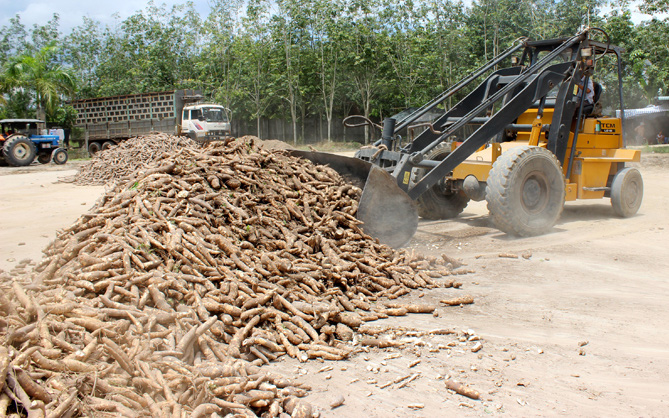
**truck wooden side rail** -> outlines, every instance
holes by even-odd
[[[201,103],[202,96],[199,90],[175,90],[167,91],[76,100],[71,103],[77,113],[76,127],[84,130],[87,150],[92,154],[129,138],[158,132],[179,135],[186,135],[198,140],[218,140],[230,134],[230,125],[228,117],[228,110],[219,105]],[[209,117],[213,110],[224,116]]]

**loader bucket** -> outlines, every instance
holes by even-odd
[[[353,158],[334,154],[313,151],[291,150],[287,150],[288,154],[294,156],[307,159],[317,164],[330,166],[348,181],[363,189],[372,164],[357,158]]]
[[[363,222],[363,230],[368,234],[378,239],[382,243],[394,248],[400,248],[406,245],[416,232],[418,224],[418,216],[416,204],[397,184],[397,180],[384,170],[374,165],[370,171],[360,201],[357,214],[357,218]]]
[[[395,178],[379,167],[363,160],[326,153],[290,150],[288,154],[308,159],[318,164],[330,166],[348,180],[364,186],[357,213],[357,218],[363,222],[362,228],[364,232],[377,239],[382,243],[394,248],[400,248],[407,244],[416,232],[418,223],[418,215],[415,202],[398,186]]]

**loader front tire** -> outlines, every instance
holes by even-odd
[[[508,150],[497,159],[490,172],[486,188],[487,206],[496,227],[507,234],[524,237],[544,234],[554,226],[561,214],[565,199],[565,179],[559,163],[555,156],[545,148],[526,146],[520,146]]]
[[[614,177],[611,186],[611,203],[615,213],[621,217],[629,217],[637,213],[643,198],[643,181],[640,172],[634,168],[624,168],[617,173]]]
[[[417,199],[418,213],[420,217],[430,220],[450,219],[458,216],[468,204],[469,199],[462,190],[452,191],[448,186],[441,181],[429,189]],[[442,161],[451,151],[450,143],[442,143],[426,154],[425,159]],[[414,185],[427,173],[425,169],[419,168],[414,170],[412,179]]]

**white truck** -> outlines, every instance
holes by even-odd
[[[74,100],[71,104],[77,112],[77,119],[75,127],[83,130],[86,147],[91,155],[102,149],[106,149],[126,139],[158,132],[186,136],[200,142],[223,139],[231,134],[231,127],[228,109],[220,105],[203,102],[201,92],[194,90],[176,90],[170,91]]]

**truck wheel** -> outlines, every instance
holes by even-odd
[[[58,148],[52,152],[52,159],[54,163],[58,165],[62,165],[66,163],[68,160],[68,154],[65,148]]]
[[[420,196],[417,200],[418,209],[418,213],[422,218],[431,220],[448,219],[456,217],[464,210],[468,203],[469,199],[461,190],[453,191],[449,188],[443,182],[439,182]],[[443,160],[451,151],[450,143],[442,143],[436,147],[424,157],[429,160]],[[419,168],[414,170],[412,178],[413,183],[415,184],[427,173],[427,169]]]
[[[97,142],[90,142],[88,146],[88,151],[91,156],[93,156],[98,152],[99,152],[101,148],[99,143]]]
[[[511,149],[501,155],[493,165],[488,178],[486,189],[487,206],[491,214],[494,223],[498,229],[509,234],[519,236],[533,236],[548,232],[555,224],[563,209],[565,197],[565,179],[559,163],[555,156],[545,148],[526,146],[520,146]]]
[[[51,153],[41,153],[37,155],[37,158],[38,162],[42,164],[46,164],[50,163],[51,159]]]
[[[112,147],[116,145],[114,142],[110,141],[105,141],[102,145],[101,149],[104,150],[110,149]]]
[[[27,166],[32,163],[36,156],[36,148],[33,142],[25,136],[17,135],[18,136],[13,136],[6,140],[3,147],[3,155],[8,164],[14,166]]]
[[[629,217],[637,213],[643,198],[643,181],[640,172],[634,168],[624,168],[617,173],[614,177],[611,186],[611,203],[615,213],[619,216],[624,217]]]

